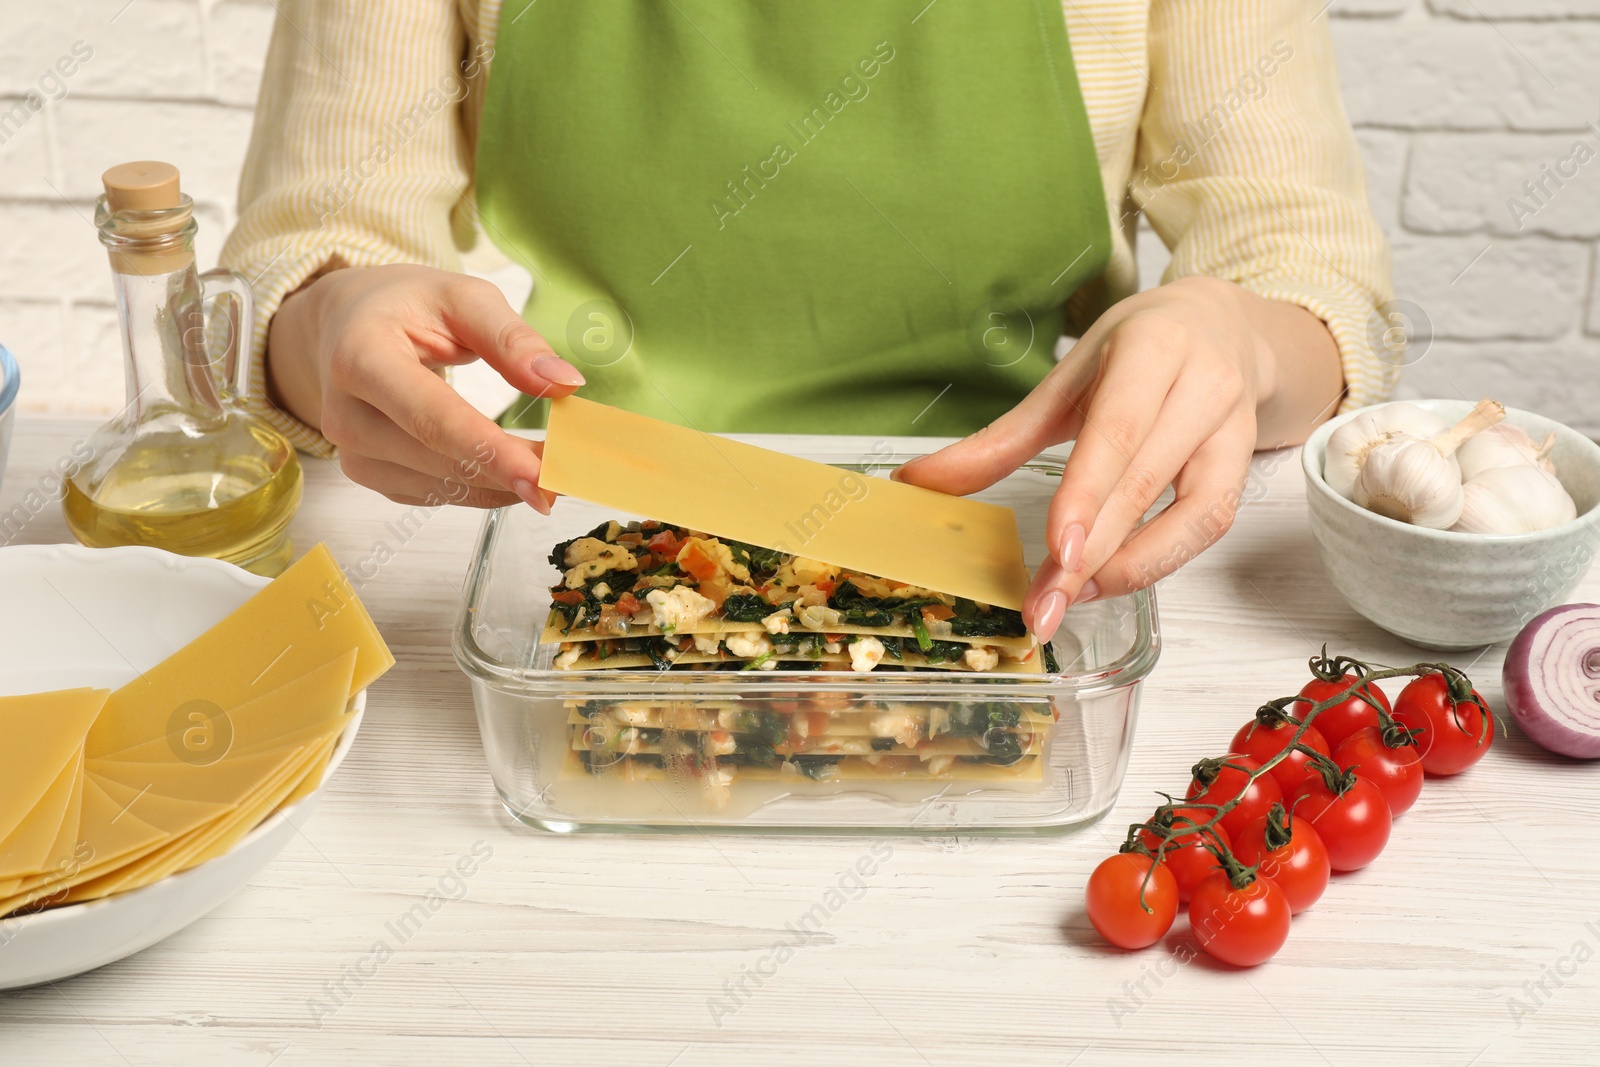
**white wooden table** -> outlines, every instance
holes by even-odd
[[[362,592],[399,662],[373,689],[363,731],[305,832],[241,894],[162,945],[76,980],[0,996],[0,1064],[347,1064],[889,1065],[1203,1063],[1472,1065],[1600,1062],[1600,919],[1600,766],[1557,761],[1514,733],[1460,780],[1431,783],[1372,868],[1337,879],[1273,962],[1247,973],[1216,968],[1181,933],[1143,953],[1107,949],[1082,915],[1083,882],[1160,790],[1181,791],[1194,760],[1220,751],[1259,702],[1297,690],[1317,645],[1396,664],[1431,659],[1357,617],[1324,578],[1306,522],[1297,452],[1258,457],[1259,492],[1224,542],[1163,585],[1159,599],[1166,649],[1145,691],[1138,736],[1121,801],[1101,825],[1058,839],[894,838],[877,844],[892,854],[820,934],[775,967],[771,950],[874,844],[866,840],[675,836],[551,836],[520,827],[502,811],[484,767],[468,687],[448,648],[478,514],[445,508],[402,545],[383,524],[405,511],[314,460],[294,534],[301,548],[323,539],[348,563],[386,539],[395,556]],[[86,421],[22,419],[0,499],[1,517],[92,427]],[[1497,705],[1502,647],[1453,658]],[[427,892],[458,895],[402,941],[395,925]],[[18,543],[69,538],[53,502],[23,527]],[[772,972],[730,1013],[712,1008],[749,971]],[[476,850],[489,856],[457,890],[451,864]],[[1600,600],[1600,572],[1579,593]]]

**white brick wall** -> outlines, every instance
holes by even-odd
[[[100,172],[116,162],[140,158],[164,158],[178,164],[198,205],[200,261],[211,266],[233,217],[233,200],[273,8],[270,4],[181,0],[0,0],[0,120],[32,91],[46,102],[20,126],[0,124],[0,341],[12,349],[23,368],[22,406],[28,410],[104,412],[120,408],[123,388],[120,349],[108,267],[91,222]]]
[[[1376,216],[1394,240],[1398,290],[1431,320],[1436,340],[1409,371],[1403,390],[1411,395],[1496,395],[1600,435],[1600,293],[1593,266],[1600,235],[1600,127],[1600,23],[1600,0],[1334,0],[1326,16],[1332,19],[1349,113],[1359,129]],[[178,163],[201,207],[201,261],[209,266],[232,217],[233,197],[273,8],[264,0],[0,0],[0,117],[81,41],[94,50],[48,103],[0,146],[0,339],[18,353],[27,379],[22,403],[33,410],[108,411],[120,404],[121,369],[105,262],[89,221],[99,171],[126,158],[159,157]],[[1139,252],[1148,283],[1158,275],[1166,257],[1147,230]],[[485,258],[478,267],[517,290],[517,271]],[[1531,199],[1523,183],[1543,181],[1546,191]],[[1506,201],[1514,196],[1528,208],[1514,216]]]

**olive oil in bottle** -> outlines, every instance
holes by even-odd
[[[291,549],[287,529],[301,499],[301,467],[289,441],[238,403],[240,352],[250,336],[252,313],[249,285],[230,271],[195,272],[193,202],[179,191],[177,169],[162,163],[129,163],[107,170],[95,220],[111,261],[123,336],[128,400],[124,410],[90,437],[91,458],[68,480],[62,501],[68,526],[79,541],[92,547],[143,545],[182,554],[223,559],[263,575],[276,575],[288,565]]]

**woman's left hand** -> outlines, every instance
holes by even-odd
[[[1050,445],[1076,440],[1050,507],[1046,535],[1050,554],[1034,578],[1022,610],[1035,635],[1052,635],[1068,605],[1127,593],[1168,575],[1221,537],[1234,522],[1254,449],[1301,443],[1314,427],[1333,413],[1344,384],[1336,346],[1324,323],[1302,308],[1265,299],[1229,282],[1193,276],[1126,298],[1103,315],[1023,402],[981,431],[898,470],[897,479],[952,494],[970,494],[997,482]],[[1177,493],[1173,503],[1140,529],[1135,527],[1169,484]]]

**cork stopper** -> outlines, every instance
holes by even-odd
[[[122,274],[165,274],[193,263],[192,247],[176,243],[191,226],[193,206],[181,192],[177,167],[160,161],[135,161],[111,167],[101,175],[105,194],[103,211],[96,214],[102,240],[110,252],[113,270]]]
[[[180,202],[179,173],[176,167],[167,163],[155,161],[136,161],[113,166],[104,172],[102,180],[109,207],[114,212],[127,209],[144,210],[176,208]]]

